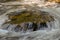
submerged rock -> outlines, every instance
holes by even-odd
[[[10,14],[8,14],[8,17],[10,21],[8,21],[4,24],[10,24],[2,29],[5,29],[10,31],[19,32],[30,32],[40,30],[44,30],[48,28],[47,22],[50,24],[50,22],[54,22],[55,21],[54,16],[49,15],[47,12],[45,12],[38,10],[34,10],[30,9],[30,10],[27,9],[22,11],[17,11],[13,12]],[[52,27],[50,25],[48,26]],[[51,25],[52,25],[52,24],[51,23]]]
[[[13,16],[14,13],[11,14],[13,15],[11,15],[9,14],[8,16],[11,21],[7,23],[18,24],[25,22],[32,22],[36,21],[37,23],[40,22],[47,22],[54,21],[54,20],[53,16],[50,15],[44,12],[43,12],[36,10],[33,11],[29,10],[31,11],[26,10],[21,12],[15,13],[15,16],[14,14]]]

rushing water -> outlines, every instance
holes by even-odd
[[[8,19],[7,17],[6,14],[10,13],[11,12],[17,11],[20,10],[19,8],[15,9],[14,8],[9,10],[9,9],[4,13],[0,16],[0,35],[1,37],[0,37],[0,40],[60,40],[60,11],[59,10],[60,10],[60,8],[46,8],[46,7],[45,8],[42,8],[39,10],[44,11],[50,13],[50,15],[54,16],[55,18],[54,19],[56,20],[52,22],[50,22],[46,24],[48,25],[48,28],[45,29],[43,30],[38,30],[33,32],[26,32],[26,33],[22,33],[22,32],[15,32],[13,29],[15,27],[15,25],[10,25],[10,27],[8,28],[8,30],[5,29],[5,30],[1,29],[1,28],[3,28],[3,27],[6,28],[10,24],[2,25],[6,20],[8,20]],[[26,1],[26,0],[25,0]],[[32,0],[31,1],[32,1]],[[34,1],[34,0],[33,0]],[[36,2],[36,1],[35,2]],[[26,2],[25,2],[26,3]],[[14,4],[14,3],[13,3]],[[18,3],[19,4],[19,3]],[[40,5],[40,4],[39,5]]]
[[[57,18],[55,18],[55,21],[54,22],[47,23],[48,26],[48,29],[45,30],[39,30],[34,32],[20,33],[20,32],[18,32],[17,33],[13,31],[13,32],[11,32],[11,28],[15,26],[10,26],[9,30],[10,32],[9,32],[7,30],[5,31],[5,30],[2,30],[3,32],[1,32],[2,33],[1,36],[4,36],[8,38],[6,40],[9,40],[10,37],[10,40],[15,39],[15,38],[13,38],[13,37],[16,37],[16,40],[48,40],[49,39],[49,40],[58,40],[60,38],[59,35],[60,35],[59,29],[60,30],[60,27],[59,27],[59,20],[58,20],[59,17],[57,16],[59,14],[57,13],[57,15],[54,14],[52,11],[51,13],[53,13]],[[1,18],[2,20],[1,20],[1,24],[3,24],[3,22],[5,21],[5,16],[3,17],[2,15]],[[3,40],[3,39],[6,39],[3,37],[1,38]],[[5,34],[3,35],[3,33]],[[2,21],[4,21],[2,22]],[[0,30],[0,31],[2,31]],[[8,37],[8,36],[10,36]],[[22,36],[20,37],[20,36]],[[45,9],[46,10],[46,9]],[[4,26],[5,27],[5,26]],[[12,37],[12,38],[11,38]],[[18,37],[18,38],[17,37]]]

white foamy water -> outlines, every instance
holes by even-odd
[[[5,16],[0,16],[0,27],[8,18]]]

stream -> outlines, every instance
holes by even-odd
[[[53,8],[53,7],[46,7],[46,5],[45,6],[42,5],[42,6],[39,4],[40,6],[39,7],[41,8],[37,10],[45,11],[45,12],[48,12],[51,15],[55,17],[54,19],[56,20],[54,22],[52,22],[49,24],[48,22],[47,25],[48,25],[48,29],[47,30],[38,30],[38,31],[34,31],[34,32],[26,32],[26,33],[22,33],[22,32],[16,32],[14,31],[13,30],[11,31],[11,28],[14,28],[12,26],[14,26],[14,25],[10,25],[11,27],[9,28],[10,30],[4,30],[4,29],[2,29],[3,27],[7,27],[7,25],[9,25],[9,24],[3,25],[4,22],[7,20],[8,20],[8,17],[6,16],[6,14],[12,13],[11,12],[20,11],[21,9],[19,8],[20,6],[19,7],[20,3],[19,2],[16,2],[16,3],[15,2],[12,3],[12,2],[8,2],[8,3],[1,3],[1,6],[4,6],[4,7],[2,7],[3,8],[5,7],[6,11],[4,9],[2,9],[2,11],[5,11],[4,13],[1,14],[1,11],[0,14],[1,14],[0,16],[0,40],[60,40],[60,11],[59,10],[60,10],[60,7]],[[35,2],[36,3],[36,1],[33,0],[33,1],[31,0],[33,4]],[[30,0],[28,4],[32,6],[30,2]],[[25,0],[25,2],[23,2],[25,4],[26,3],[27,4],[26,2],[28,1]],[[14,8],[14,6],[16,6],[17,5],[18,7]],[[52,28],[49,27],[50,25],[51,24],[52,26],[51,26]],[[25,8],[22,8],[23,11]],[[43,8],[42,7],[43,6]],[[0,8],[1,9],[1,7]],[[41,1],[40,1],[41,2]],[[11,3],[11,4],[10,4]],[[15,3],[15,4],[14,3]],[[38,4],[38,3],[37,4]],[[5,5],[4,5],[5,4]],[[13,6],[12,6],[13,5]],[[55,6],[54,6],[55,7]]]

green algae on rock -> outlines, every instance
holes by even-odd
[[[7,23],[18,24],[26,22],[35,22],[35,20],[38,24],[39,21],[40,23],[43,22],[47,22],[54,21],[54,17],[50,15],[40,11],[30,11],[24,10],[26,11],[23,11],[14,15],[15,14],[11,15],[13,14],[9,14],[8,16],[11,21],[10,21]]]

